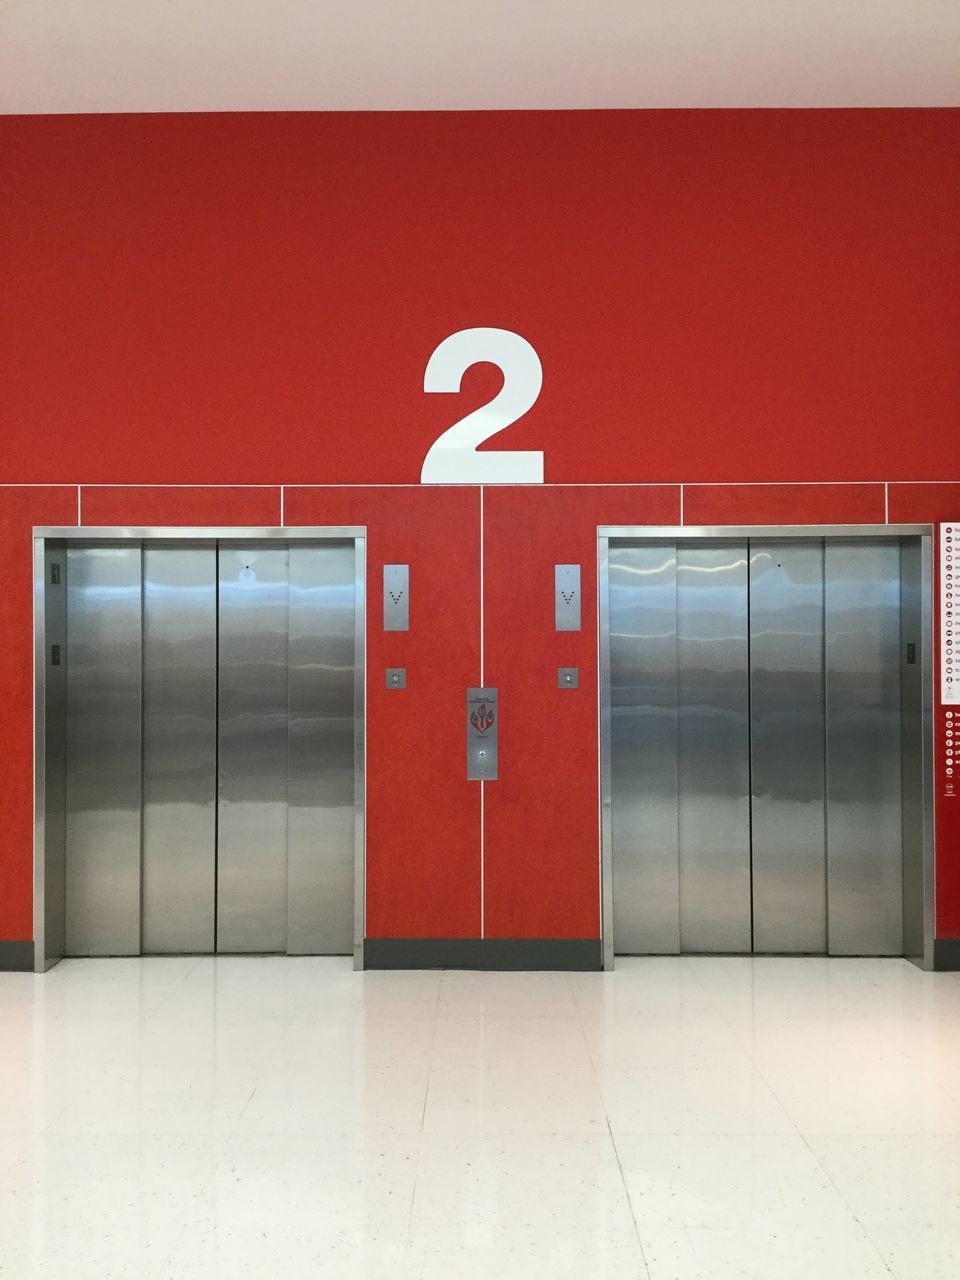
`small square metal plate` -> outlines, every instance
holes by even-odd
[[[575,689],[579,687],[579,669],[575,667],[571,668],[557,668],[558,688]]]
[[[387,689],[406,689],[406,668],[387,668],[385,675],[385,683]]]

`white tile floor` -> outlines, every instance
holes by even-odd
[[[712,958],[623,960],[614,974],[353,973],[347,961],[279,958],[68,961],[43,977],[0,973],[0,1277],[73,1280],[312,1279],[539,1280],[727,1280],[940,1280],[960,1276],[960,974],[928,975],[901,961]]]

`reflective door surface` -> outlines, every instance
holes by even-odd
[[[678,711],[680,950],[687,952],[740,952],[750,949],[749,726],[749,692],[747,658],[747,552],[746,544],[677,547]]]
[[[215,944],[217,734],[217,605],[216,548],[210,547],[147,546],[143,552],[143,712],[142,951],[150,953],[213,952]]]
[[[63,776],[62,862],[65,868],[65,955],[240,952],[351,953],[354,939],[355,822],[358,661],[356,551],[354,543],[200,542],[70,546],[66,552],[66,619],[60,625],[50,605],[47,629],[68,636],[64,666],[48,676],[48,820],[52,858],[58,855],[57,776]],[[63,754],[56,740],[57,698],[61,697]]]
[[[829,944],[831,955],[900,954],[903,948],[902,861],[900,609],[900,555],[896,545],[852,544],[826,547],[826,633],[827,881],[829,900]]]
[[[142,655],[141,547],[120,545],[67,549],[65,851],[65,954],[70,955],[136,954],[140,951],[141,701]]]
[[[273,952],[286,950],[288,592],[286,547],[250,544],[239,547],[221,546],[219,561],[220,617],[219,646],[219,756],[217,950],[227,952]]]
[[[901,547],[899,541],[811,539],[684,540],[659,544],[611,540],[608,547],[610,784],[614,948],[619,953],[714,952],[903,955],[903,848],[907,824],[902,779],[919,775],[905,766],[902,743],[918,739],[901,705],[901,636],[908,624],[901,606]]]
[[[821,544],[750,542],[751,831],[753,878],[753,949],[764,953],[826,951],[826,878],[825,874],[824,761],[823,548]]]

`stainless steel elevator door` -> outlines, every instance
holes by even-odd
[[[59,841],[65,870],[67,955],[238,952],[349,954],[354,947],[358,712],[364,675],[358,668],[359,586],[354,542],[158,542],[76,547],[67,551],[66,608],[51,595],[44,614],[51,645],[66,641],[66,666],[50,664],[45,728],[61,738],[47,749],[47,804],[63,793],[59,813],[46,814],[54,875]],[[50,916],[56,930],[56,894],[49,895]],[[66,712],[58,715],[57,699],[65,691]]]
[[[826,816],[830,954],[903,954],[900,627],[900,549],[898,543],[827,542],[825,556],[825,613],[827,798]]]
[[[609,556],[612,783],[613,901],[614,934],[619,949],[630,954],[679,952],[680,945],[679,892],[677,731],[677,554],[675,546],[611,544]]]
[[[747,544],[717,545],[682,543],[677,548],[678,685],[679,875],[680,950],[684,952],[747,952],[751,949],[748,635],[747,606]]]
[[[825,953],[827,939],[824,810],[823,600],[823,543],[752,541],[750,545],[750,626],[752,845],[754,948],[755,952]]]
[[[219,556],[219,757],[217,945],[218,952],[285,952],[287,944],[288,605],[288,554],[286,546],[245,543],[241,545],[221,544]]]
[[[70,956],[133,955],[140,953],[141,695],[141,547],[137,544],[118,546],[71,546],[67,551],[67,631],[65,833],[65,954]]]
[[[348,954],[353,948],[355,856],[355,693],[357,676],[355,649],[356,599],[354,545],[291,546],[289,552],[289,755],[287,893],[287,952],[293,954]]]
[[[143,837],[142,946],[145,953],[213,952],[215,944],[217,733],[217,558],[215,546],[146,545],[143,554]]]
[[[901,639],[918,635],[916,594],[901,601],[902,548],[898,541],[814,539],[652,543],[614,539],[608,544],[609,728],[614,950],[623,953],[670,951],[898,955],[904,952],[904,846],[910,840],[919,857],[920,796],[904,802],[903,787],[924,785],[919,760],[905,761],[903,743],[922,753],[918,730],[907,725],[904,697],[918,708],[916,668],[900,657]]]

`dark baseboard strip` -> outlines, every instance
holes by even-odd
[[[936,939],[934,943],[934,969],[938,971],[960,971],[960,939]]]
[[[34,965],[34,943],[30,941],[0,941],[0,971],[32,972]]]
[[[453,969],[519,971],[547,970],[592,971],[602,969],[602,952],[600,939],[399,939],[367,938],[364,943],[364,969]]]

